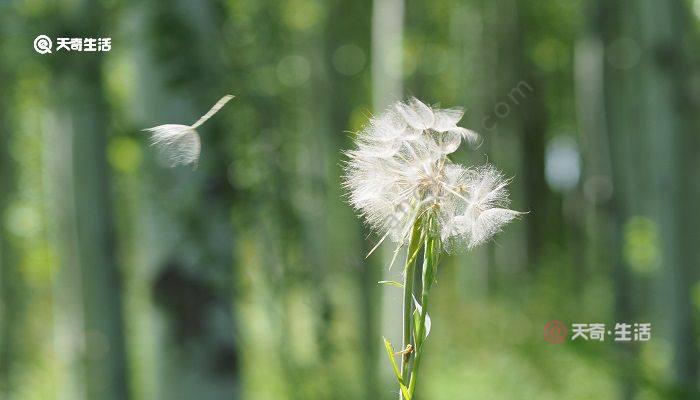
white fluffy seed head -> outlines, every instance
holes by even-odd
[[[447,156],[458,149],[463,139],[475,146],[479,136],[473,131],[457,126],[464,113],[461,109],[437,109],[428,106],[417,99],[413,98],[404,103],[397,103],[382,114],[372,118],[367,126],[356,136],[356,148],[347,152],[344,185],[348,191],[350,203],[358,210],[368,224],[380,234],[400,243],[406,241],[416,220],[429,213],[437,222],[437,233],[448,250],[462,246],[472,248],[486,241],[520,213],[506,208],[509,202],[506,186],[508,181],[491,165],[469,168],[453,163]]]

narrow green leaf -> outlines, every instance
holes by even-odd
[[[417,309],[413,311],[414,327],[414,337],[417,345],[421,345],[423,337],[419,337],[420,326],[421,320],[419,311]]]
[[[425,337],[426,339],[429,335],[431,330],[431,321],[429,313],[426,313],[425,318]]]
[[[411,396],[406,386],[402,384],[400,384],[400,388],[404,396],[404,399],[407,400],[411,400]]]
[[[413,300],[415,308],[414,315],[416,330],[416,337],[418,337],[417,333],[421,325],[421,317],[423,312],[423,308],[413,295]],[[420,338],[423,339],[429,336],[431,328],[431,321],[430,317],[428,313],[426,313],[425,318],[424,324],[425,324],[424,338]]]
[[[394,253],[389,266],[389,269],[390,271],[394,263],[397,258],[400,251],[403,246],[402,244],[398,244],[396,248],[393,253]]]
[[[384,337],[384,341],[386,350],[396,377],[401,385],[402,383],[403,385],[403,380],[400,374],[394,355],[394,350],[389,340]]]
[[[405,272],[405,268],[412,263],[415,259],[421,247],[420,242],[422,241],[423,233],[420,227],[421,226],[419,221],[416,221],[413,226],[413,231],[411,235],[410,239],[408,243],[407,254],[406,266],[404,268],[404,274]],[[404,246],[404,244],[399,244],[394,251],[393,257],[389,266],[390,271],[400,251]],[[418,235],[420,235],[421,240],[416,240]]]
[[[405,286],[401,283],[396,281],[390,280],[383,280],[385,281],[380,281],[377,283],[382,284],[383,284],[395,286],[401,288],[402,288]]]
[[[404,384],[397,364],[394,355],[394,350],[392,345],[390,341],[384,337],[384,342],[388,357],[389,357],[392,368],[400,386],[400,389],[403,395],[406,400],[411,400],[411,397],[408,391],[408,389]]]

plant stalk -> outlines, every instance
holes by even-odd
[[[405,350],[409,344],[413,344],[411,340],[413,304],[412,301],[415,265],[418,251],[421,245],[421,240],[422,232],[419,219],[414,225],[407,249],[406,264],[403,272],[404,276],[403,299],[403,323],[402,350]],[[405,383],[409,379],[409,368],[411,353],[402,354],[401,363],[401,376]],[[399,392],[400,399],[403,399],[403,393]]]
[[[427,236],[425,242],[424,258],[422,280],[422,291],[421,300],[422,312],[420,316],[418,330],[415,340],[415,356],[410,376],[410,380],[408,392],[412,400],[415,389],[417,378],[420,368],[425,340],[426,329],[425,324],[426,316],[428,312],[430,289],[434,280],[434,273],[440,254],[439,243],[439,239]]]

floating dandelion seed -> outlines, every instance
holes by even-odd
[[[219,100],[211,109],[191,126],[172,124],[161,125],[151,128],[143,129],[151,134],[150,139],[151,144],[157,147],[163,153],[170,163],[172,167],[179,165],[196,164],[200,154],[201,146],[199,134],[197,133],[196,129],[215,114],[229,101],[235,96],[232,95],[226,95]]]

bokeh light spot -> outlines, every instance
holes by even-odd
[[[12,234],[21,237],[30,237],[36,234],[40,228],[40,216],[38,211],[29,205],[17,203],[10,206],[6,213],[5,221],[8,231]]]
[[[113,139],[109,142],[108,149],[108,159],[111,166],[116,170],[120,172],[129,173],[136,171],[139,167],[141,163],[142,157],[141,149],[136,141],[127,136],[121,136]]]
[[[533,61],[541,68],[546,71],[552,72],[563,66],[565,64],[567,57],[567,52],[566,47],[560,40],[553,38],[547,38],[540,41],[535,47],[533,51]]]
[[[298,55],[289,55],[280,60],[276,69],[277,76],[281,83],[287,86],[296,87],[303,85],[309,78],[311,70],[309,62],[305,57]]]
[[[560,135],[551,139],[547,145],[545,155],[545,175],[548,185],[554,190],[558,192],[565,192],[574,188],[578,185],[581,173],[581,162],[579,150],[576,141],[571,137]]]
[[[660,258],[660,249],[658,229],[655,223],[649,218],[642,216],[634,216],[628,220],[624,227],[624,240],[623,255],[626,262],[632,270],[639,273],[646,274],[653,272],[657,269]]]
[[[333,55],[332,59],[333,65],[340,74],[351,76],[360,73],[364,68],[366,64],[366,57],[364,51],[359,47],[353,44],[346,44],[337,48]]]
[[[309,0],[292,0],[281,3],[284,4],[283,15],[283,19],[289,27],[300,31],[304,31],[309,29],[316,25],[320,19],[321,11],[318,4],[316,2]]]

